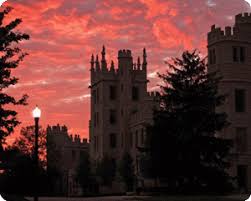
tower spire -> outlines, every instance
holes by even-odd
[[[140,61],[140,57],[138,57],[137,64],[137,70],[140,70],[141,65]]]
[[[112,59],[111,64],[110,71],[113,72],[115,72],[114,63]]]
[[[145,70],[146,70],[147,66],[147,57],[146,50],[144,47],[143,52],[143,60],[142,69]]]
[[[96,55],[96,59],[95,63],[96,65],[95,64],[96,71],[100,71],[100,65],[98,55]]]
[[[106,52],[105,51],[105,46],[103,45],[101,54],[102,54],[101,64],[102,68],[102,71],[107,71],[107,63],[105,57]]]
[[[92,54],[90,63],[91,65],[91,70],[94,70],[94,55]]]

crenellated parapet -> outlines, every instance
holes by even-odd
[[[154,98],[160,97],[160,93],[157,91],[150,91],[152,92],[147,92],[148,96]]]
[[[118,53],[118,58],[132,58],[132,55],[131,50],[127,50],[123,49],[124,50],[119,50]]]
[[[133,64],[133,59],[131,50],[125,50],[127,49],[119,50],[118,53],[118,66],[116,69],[113,60],[111,62],[107,62],[105,57],[106,53],[105,47],[103,46],[101,54],[101,60],[100,62],[98,53],[95,58],[93,54],[91,57],[91,62],[90,60],[91,68],[90,67],[91,75],[91,85],[92,85],[102,80],[115,80],[119,78],[122,75],[121,72],[122,71],[128,70],[130,73],[135,74],[141,74],[146,76],[147,62],[147,57],[145,47],[143,50],[143,54],[142,63],[140,57],[138,57],[137,62]]]
[[[235,16],[235,20],[236,24],[242,24],[245,23],[243,24],[250,23],[251,23],[251,13],[241,13]]]
[[[76,145],[84,144],[88,144],[87,139],[85,138],[80,139],[80,135],[76,134],[73,136],[74,135],[69,135],[68,130],[68,129],[65,125],[61,126],[58,123],[56,126],[52,126],[48,125],[47,130],[47,138],[53,137],[52,138],[54,139],[54,143],[59,143],[62,145],[71,145],[78,144]]]
[[[208,34],[208,43],[209,45],[219,41],[228,40],[234,40],[245,39],[244,37],[247,35],[240,34],[245,32],[245,33],[249,32],[251,35],[251,25],[250,27],[251,21],[251,13],[246,13],[242,14],[242,13],[235,16],[235,24],[233,27],[229,26],[226,26],[224,30],[220,27],[216,27],[215,25],[211,26],[211,29],[209,33]]]
[[[66,126],[65,125],[61,126],[58,124],[53,126],[48,125],[47,130],[47,134],[62,135],[64,135],[68,133],[68,130]]]

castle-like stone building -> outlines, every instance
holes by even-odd
[[[135,166],[137,169],[137,147],[143,146],[146,138],[145,133],[145,128],[146,124],[152,123],[152,109],[154,104],[153,100],[156,96],[156,93],[147,93],[147,58],[146,51],[144,48],[142,63],[139,56],[135,64],[130,50],[120,50],[118,53],[118,66],[116,69],[112,60],[109,69],[107,65],[105,47],[103,47],[101,61],[99,61],[98,54],[94,60],[94,56],[91,57],[91,83],[90,87],[91,93],[91,116],[89,133],[90,145],[90,154],[91,158],[94,163],[99,161],[106,156],[110,157],[116,162],[120,160],[124,152],[130,153],[135,162]]]
[[[227,101],[221,109],[228,113],[228,120],[230,121],[231,125],[222,132],[221,135],[227,138],[233,139],[234,145],[232,152],[232,166],[230,169],[231,176],[237,176],[239,185],[241,189],[251,190],[251,110],[251,32],[251,14],[244,13],[244,15],[240,14],[235,17],[235,23],[234,27],[226,27],[224,31],[220,28],[216,28],[214,24],[208,34],[208,65],[209,71],[219,70],[223,77],[220,86],[221,93],[227,94]]]
[[[72,196],[81,195],[81,188],[76,180],[76,171],[78,167],[80,160],[81,155],[85,152],[89,152],[89,144],[85,138],[81,139],[79,135],[72,136],[68,134],[68,130],[66,126],[55,125],[57,126],[47,126],[47,168],[53,175],[55,171],[55,177],[52,183],[53,183],[52,190],[55,194],[59,194],[68,196]]]

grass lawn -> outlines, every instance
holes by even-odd
[[[250,196],[248,195],[234,195],[230,196],[167,196],[161,197],[163,196],[149,197],[134,197],[128,198],[125,200],[138,201],[244,201]]]

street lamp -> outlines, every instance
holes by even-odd
[[[36,175],[36,188],[35,192],[34,201],[38,201],[38,171],[39,167],[38,160],[38,142],[39,126],[39,119],[41,115],[41,111],[38,107],[37,105],[35,109],[34,109],[32,113],[34,118],[35,124],[35,137],[34,154],[35,171]]]

